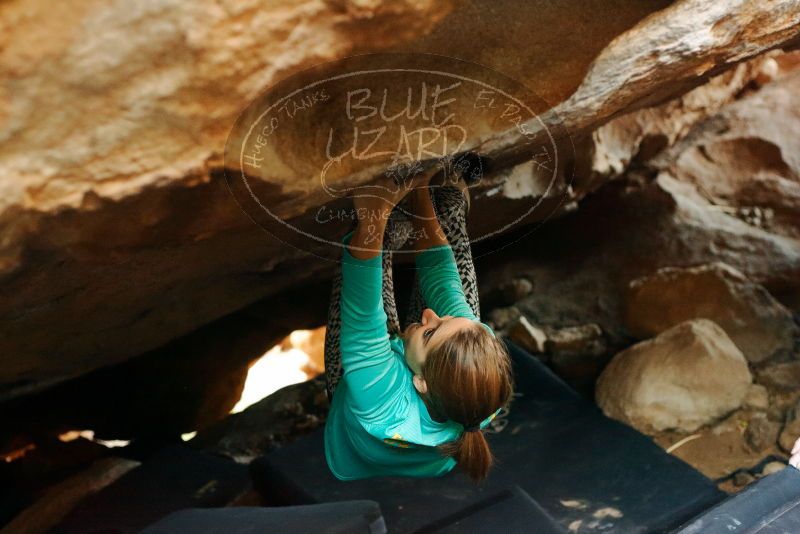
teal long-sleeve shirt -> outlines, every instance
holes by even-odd
[[[412,373],[404,358],[404,342],[399,336],[389,335],[386,327],[387,319],[382,300],[382,258],[380,254],[365,260],[354,258],[345,246],[342,257],[341,324],[340,343],[343,373],[334,395],[325,428],[325,453],[328,466],[337,479],[348,480],[393,475],[420,477],[439,476],[453,470],[455,459],[441,455],[436,446],[455,439],[463,432],[463,426],[453,421],[437,422],[432,419],[423,400],[413,386]],[[440,316],[464,317],[478,321],[466,300],[452,250],[449,245],[439,245],[418,253],[416,260],[420,289],[426,305]],[[352,237],[352,230],[341,240],[346,246]],[[485,428],[496,413],[480,423]],[[490,326],[480,323],[493,334]]]

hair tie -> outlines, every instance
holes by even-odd
[[[482,421],[476,424],[468,426],[466,425],[462,425],[464,428],[464,432],[469,432],[481,430],[481,426],[484,422],[488,424],[490,422],[499,414],[503,407],[497,409],[494,413]]]

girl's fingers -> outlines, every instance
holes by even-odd
[[[800,453],[800,438],[798,438],[794,445],[792,449],[791,454],[795,454]]]

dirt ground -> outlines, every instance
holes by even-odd
[[[761,477],[764,467],[772,461],[787,463],[789,455],[774,444],[762,450],[754,451],[745,438],[745,432],[751,418],[759,412],[752,410],[738,410],[716,425],[702,428],[691,434],[672,432],[662,432],[652,436],[655,443],[717,482],[719,488],[728,493],[736,493],[751,482]]]

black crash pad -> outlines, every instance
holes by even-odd
[[[674,534],[728,534],[732,532],[757,532],[761,534],[773,534],[800,533],[800,470],[793,467],[787,467],[782,470],[767,476],[753,483],[678,529]]]
[[[238,464],[229,459],[206,452],[179,445],[168,447],[149,457],[138,467],[130,471],[109,486],[83,500],[53,531],[60,533],[121,533],[135,532],[171,513],[182,509],[226,506],[252,488],[246,465]]]
[[[294,533],[365,534],[386,534],[385,524],[379,506],[376,502],[365,500],[270,508],[258,507],[235,507],[219,509],[190,509],[173,513],[141,531],[141,534],[173,534],[180,533],[203,534],[249,534],[275,532],[290,534]]]
[[[499,532],[536,532],[536,534],[567,534],[567,531],[560,526],[523,490],[518,486],[514,486],[495,495],[432,523],[423,528],[419,533],[454,534],[467,533],[474,534],[495,534]]]
[[[476,487],[457,469],[440,478],[387,477],[345,482],[337,480],[328,470],[325,460],[322,428],[256,460],[250,465],[256,489],[273,502],[292,504],[364,499],[379,501],[390,533],[414,532],[468,509],[515,485],[527,492],[558,524],[578,534],[585,532],[626,533],[666,531],[679,525],[726,497],[712,482],[683,461],[666,453],[648,437],[625,425],[605,417],[595,404],[581,397],[537,359],[504,337],[512,356],[518,396],[512,404],[507,427],[500,433],[486,436],[498,461],[489,477]]]

